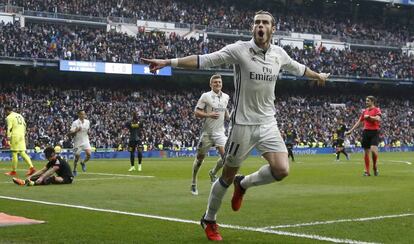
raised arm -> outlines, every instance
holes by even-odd
[[[184,68],[191,69],[196,69],[210,67],[218,66],[225,63],[230,64],[236,63],[239,52],[238,44],[234,43],[226,46],[220,50],[209,54],[199,55],[193,55],[181,58],[167,59],[152,59],[140,58],[144,63],[149,64],[150,72],[154,73],[158,70],[167,66]]]
[[[310,68],[306,67],[305,73],[304,75],[309,78],[317,81],[318,86],[323,86],[330,75],[330,73],[316,73],[316,72],[311,70]]]
[[[163,68],[167,66],[185,68],[191,69],[195,69],[199,67],[198,55],[192,55],[185,57],[181,58],[169,59],[161,60],[163,59],[151,59],[141,58],[141,59],[144,63],[149,64],[150,72],[154,73],[158,70]]]

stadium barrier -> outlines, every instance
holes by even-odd
[[[196,150],[182,150],[178,151],[170,150],[165,150],[161,151],[155,150],[143,152],[143,158],[163,158],[186,157],[194,157],[196,154]],[[129,152],[125,151],[118,152],[116,151],[109,150],[105,151],[92,152],[91,159],[125,159],[130,157]],[[328,147],[330,148],[295,148],[293,151],[295,155],[305,155],[326,154],[330,154],[335,153],[335,149]],[[383,147],[379,148],[379,152],[410,152],[414,151],[414,146],[405,146],[403,147]],[[11,161],[11,153],[8,151],[0,152],[0,162],[5,161]],[[40,153],[30,152],[28,153],[32,160],[45,160],[44,154]],[[71,160],[75,157],[71,151],[65,151],[60,154],[60,156],[66,159]],[[363,148],[348,148],[348,151],[352,153],[359,153],[363,152]],[[216,150],[212,149],[208,152],[208,156],[219,156]],[[251,153],[252,156],[259,156],[260,154],[257,150],[253,150]],[[84,152],[80,155],[84,158]]]

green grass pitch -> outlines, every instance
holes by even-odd
[[[79,173],[72,185],[23,187],[12,184],[11,178],[2,174],[10,169],[10,162],[0,162],[0,212],[30,218],[48,221],[41,225],[0,227],[0,243],[208,243],[205,234],[197,223],[205,210],[210,187],[208,171],[214,165],[216,158],[206,159],[199,173],[199,196],[190,195],[190,185],[192,158],[144,159],[142,172],[128,172],[129,160],[94,160],[88,163],[88,173]],[[297,156],[297,162],[291,163],[290,176],[281,182],[249,189],[240,212],[233,212],[229,204],[234,186],[229,187],[218,216],[218,223],[229,226],[219,228],[225,243],[324,243],[328,241],[364,243],[414,243],[414,164],[414,153],[381,153],[379,165],[380,176],[363,177],[363,159],[361,154],[353,154],[349,162],[341,155],[341,162],[334,162],[334,155]],[[262,158],[251,157],[242,165],[241,173],[248,174],[257,170],[264,162]],[[25,173],[25,165],[19,161],[20,175]],[[40,168],[45,162],[35,162],[36,167]],[[42,202],[21,201],[16,199],[33,200]],[[178,222],[165,219],[161,217],[172,218]],[[137,177],[133,176],[154,176],[150,177]],[[17,198],[12,200],[5,197]]]

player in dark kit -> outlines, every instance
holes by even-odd
[[[291,123],[290,125],[289,123],[288,128],[285,132],[285,142],[288,152],[288,157],[291,157],[293,162],[295,161],[293,153],[293,148],[295,144],[297,137],[296,131],[293,128]]]
[[[131,166],[129,170],[127,171],[134,171],[136,170],[135,165],[135,150],[137,150],[138,160],[138,171],[142,171],[142,142],[141,140],[143,124],[139,121],[138,116],[135,112],[134,114],[133,112],[132,121],[128,122],[125,127],[128,128],[129,132],[129,138],[128,149],[130,153],[130,158]]]
[[[367,96],[365,101],[366,105],[366,109],[364,110],[359,119],[355,124],[349,131],[345,133],[346,135],[351,134],[353,130],[359,126],[362,122],[364,124],[364,128],[362,142],[362,146],[364,149],[364,153],[365,169],[364,176],[370,176],[370,169],[369,165],[370,163],[369,154],[372,153],[373,167],[374,175],[378,176],[377,162],[378,158],[379,131],[380,127],[381,117],[381,110],[375,106],[376,100],[375,96]]]
[[[69,164],[61,157],[56,155],[55,150],[51,147],[47,147],[44,151],[45,156],[48,162],[44,168],[38,171],[29,177],[25,180],[20,179],[16,178],[12,178],[14,183],[20,185],[32,186],[37,185],[60,184],[71,184],[73,180],[74,176],[73,177],[72,171]]]
[[[334,134],[334,143],[336,146],[336,161],[339,161],[340,153],[343,153],[346,157],[348,161],[349,159],[349,157],[345,149],[344,145],[345,133],[347,129],[345,124],[344,124],[342,119],[338,119],[338,126],[335,133]]]

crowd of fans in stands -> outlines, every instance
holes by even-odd
[[[85,109],[88,118],[91,122],[91,127],[89,135],[93,146],[99,148],[117,148],[121,143],[125,148],[128,138],[128,132],[125,128],[125,124],[131,117],[132,110],[138,112],[144,125],[143,141],[152,149],[157,148],[161,144],[166,148],[182,148],[195,147],[197,143],[202,121],[194,117],[193,110],[198,98],[201,94],[200,90],[162,90],[150,88],[110,89],[105,87],[84,89],[54,88],[50,86],[16,85],[0,84],[1,88],[0,97],[1,104],[18,104],[16,111],[22,113],[28,123],[28,147],[33,148],[36,142],[43,144],[54,144],[59,143],[66,148],[71,148],[71,138],[66,136],[70,128],[72,121],[76,119],[76,112],[80,109]],[[332,146],[332,136],[337,126],[336,120],[342,117],[349,128],[356,122],[364,106],[364,97],[359,95],[341,94],[319,95],[284,95],[278,96],[275,104],[279,126],[283,132],[291,122],[298,134],[298,144],[311,145],[319,141],[326,146]],[[413,98],[401,97],[392,98],[381,97],[379,105],[383,114],[382,119],[381,140],[387,145],[392,145],[398,141],[403,145],[414,145],[414,133]],[[354,145],[361,137],[361,129],[347,139]],[[4,130],[4,114],[1,114],[0,119]],[[4,132],[0,132],[0,137],[4,137]]]
[[[22,28],[18,24],[0,24],[0,56],[34,58],[94,61],[132,63],[138,63],[141,57],[166,58],[180,57],[195,54],[202,54],[216,51],[233,41],[221,39],[196,40],[195,38],[185,39],[173,33],[167,36],[163,33],[140,32],[135,37],[116,32],[107,32],[103,29],[86,27],[78,27],[59,25],[26,23],[26,27]],[[292,58],[310,67],[314,70],[328,72],[339,76],[387,78],[402,79],[414,79],[414,56],[409,56],[399,51],[380,50],[376,49],[352,50],[348,49],[344,50],[319,48],[312,47],[303,49],[293,48],[285,46],[285,48]]]
[[[276,19],[276,30],[285,31],[332,35],[336,39],[350,38],[355,39],[382,41],[403,45],[407,42],[414,41],[413,19],[404,22],[402,18],[397,17],[391,18],[369,11],[369,6],[359,11],[365,11],[357,21],[353,21],[354,16],[352,12],[344,12],[344,8],[338,7],[327,10],[322,14],[311,9],[305,5],[297,5],[293,3],[286,5],[281,5],[277,2],[263,1],[259,3],[231,1],[166,0],[161,4],[155,0],[139,0],[134,1],[118,0],[106,0],[102,1],[92,0],[9,0],[0,0],[0,4],[9,2],[13,5],[23,7],[28,10],[53,12],[89,16],[104,17],[108,16],[181,23],[204,25],[209,27],[244,30],[250,30],[255,10],[262,8],[271,9]]]

